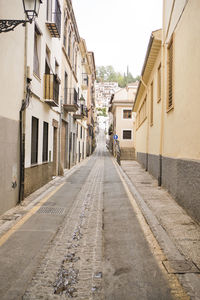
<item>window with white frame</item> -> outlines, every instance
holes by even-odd
[[[34,117],[32,117],[32,126],[31,143],[31,164],[37,164],[38,160],[38,133],[39,119]]]
[[[40,77],[40,55],[41,39],[41,34],[38,28],[36,27],[38,26],[35,26],[34,41],[34,49],[33,66],[33,70],[35,74],[39,77]]]
[[[123,109],[123,119],[131,119],[132,117],[132,113],[131,109]]]

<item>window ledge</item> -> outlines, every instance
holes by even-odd
[[[172,106],[166,109],[166,113],[168,113],[174,109],[174,105],[172,105]]]
[[[37,75],[34,71],[33,73],[34,77],[41,83],[41,77],[40,79],[39,75]]]
[[[158,104],[161,100],[161,96],[160,98],[158,98],[157,102]]]

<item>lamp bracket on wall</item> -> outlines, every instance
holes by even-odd
[[[4,32],[13,31],[15,28],[17,26],[21,24],[23,25],[21,26],[25,26],[27,22],[28,22],[30,21],[22,20],[0,20],[0,33]]]

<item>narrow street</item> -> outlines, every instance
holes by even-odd
[[[165,257],[129,191],[126,184],[118,171],[118,167],[106,148],[103,133],[98,139],[98,146],[94,154],[80,165],[69,177],[60,178],[52,189],[44,196],[39,199],[38,203],[25,213],[23,217],[11,228],[0,237],[0,300],[63,299],[105,299],[109,300],[158,299],[189,299],[180,286],[174,274],[168,274],[162,264]]]

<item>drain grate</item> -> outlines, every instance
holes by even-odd
[[[200,273],[200,270],[192,263],[194,262],[188,261],[173,261],[169,260],[171,261],[163,261],[163,265],[164,265],[168,273],[172,274],[176,274],[193,273]]]
[[[38,211],[38,213],[43,214],[61,215],[63,215],[65,211],[65,208],[63,207],[56,207],[46,206],[42,206]]]

